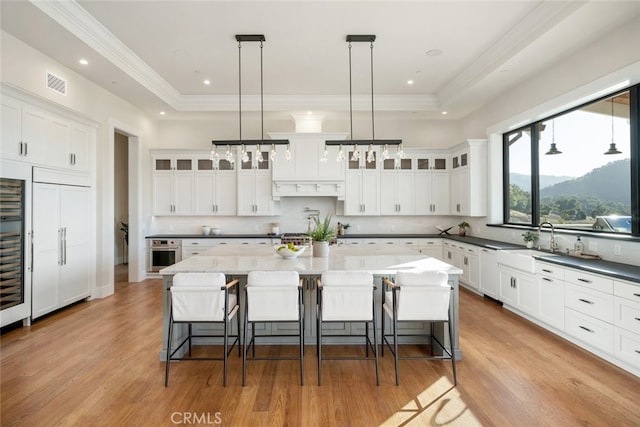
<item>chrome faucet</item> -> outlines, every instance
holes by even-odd
[[[549,248],[552,253],[560,249],[555,239],[554,232],[554,225],[551,223],[547,221],[539,223],[538,234],[539,236],[543,225],[549,225],[551,229],[550,246],[550,248]],[[541,248],[540,242],[538,245],[538,250],[542,249]]]

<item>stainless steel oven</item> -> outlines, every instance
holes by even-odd
[[[149,241],[147,271],[150,272],[157,272],[162,269],[181,261],[182,257],[182,241],[173,239],[153,239]]]

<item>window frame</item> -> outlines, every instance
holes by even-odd
[[[540,223],[540,208],[539,167],[540,163],[539,140],[539,125],[546,121],[551,120],[587,106],[628,91],[629,95],[630,143],[630,177],[631,233],[614,233],[598,230],[589,230],[564,227],[560,223],[554,227],[559,231],[576,232],[583,234],[630,237],[640,237],[640,84],[636,84],[552,115],[509,131],[502,134],[503,180],[503,226],[537,227]],[[526,132],[530,132],[531,168],[531,223],[518,223],[510,221],[510,191],[509,146],[508,136],[518,132]]]

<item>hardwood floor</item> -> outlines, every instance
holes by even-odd
[[[229,368],[229,386],[223,388],[221,362],[185,362],[172,364],[169,388],[164,388],[164,364],[158,360],[161,343],[161,280],[147,280],[139,283],[121,284],[110,298],[82,303],[38,321],[30,327],[8,332],[1,337],[1,424],[32,426],[168,426],[173,425],[280,426],[473,425],[500,426],[640,426],[640,379],[613,366],[567,342],[481,298],[461,290],[460,334],[464,360],[458,364],[458,387],[451,388],[450,362],[410,360],[401,362],[401,386],[394,386],[393,359],[387,354],[381,361],[381,386],[376,388],[373,363],[365,361],[326,361],[323,366],[323,386],[317,387],[315,347],[309,346],[305,353],[305,386],[298,386],[297,361],[254,361],[248,365],[247,387],[241,387],[241,361],[234,352]],[[274,346],[260,349],[275,354],[291,349]]]

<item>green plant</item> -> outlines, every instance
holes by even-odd
[[[537,232],[529,231],[525,231],[527,232],[522,233],[523,240],[526,242],[533,242],[535,243],[539,238],[539,236]]]
[[[470,224],[468,222],[464,221],[463,221],[457,225],[461,228],[470,228]]]
[[[320,219],[316,217],[313,218],[315,223],[314,228],[307,234],[315,241],[320,242],[329,241],[336,237],[336,230],[331,227],[331,215],[326,215],[324,220],[320,221]]]
[[[120,231],[123,231],[126,244],[128,245],[128,223],[121,222],[121,226]]]
[[[350,224],[348,223],[343,223],[342,225],[344,230],[346,231],[346,230],[350,228]]]

